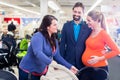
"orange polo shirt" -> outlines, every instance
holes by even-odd
[[[84,53],[83,52],[82,60],[85,66],[86,64],[86,66],[99,67],[106,66],[107,64],[107,60],[105,60],[113,57],[119,54],[120,53],[119,49],[115,43],[107,33],[105,30],[101,30],[98,34],[97,36],[93,37],[90,36],[86,41],[86,49]],[[96,63],[92,65],[91,65],[87,62],[91,57],[92,56],[105,56],[106,59],[102,61]],[[112,51],[105,53],[102,52],[105,50],[105,45],[108,45],[109,47]]]

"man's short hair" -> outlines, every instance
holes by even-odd
[[[81,7],[83,10],[84,13],[84,6],[81,2],[77,2],[77,4],[76,2],[72,9],[74,10],[75,7]]]

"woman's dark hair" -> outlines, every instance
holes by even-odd
[[[40,26],[38,30],[40,32],[41,32],[46,39],[46,42],[47,40],[50,44],[52,48],[52,50],[56,49],[56,40],[55,42],[56,38],[56,35],[54,34],[51,35],[51,38],[48,33],[47,28],[48,27],[52,24],[52,20],[56,20],[58,19],[51,15],[47,15],[45,16],[44,17]]]

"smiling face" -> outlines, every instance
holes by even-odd
[[[97,25],[99,25],[99,23],[97,19],[96,21],[91,18],[93,17],[87,16],[87,21],[88,27],[90,27],[92,29],[96,28]]]
[[[103,29],[106,30],[105,18],[104,17],[103,13],[98,11],[92,10],[94,11],[90,11],[87,15],[87,23],[90,28],[94,29],[98,28],[98,27]]]
[[[50,34],[57,33],[57,30],[58,24],[57,20],[53,19],[51,22],[50,26],[47,27],[47,29],[49,33]]]
[[[83,11],[82,7],[75,7],[73,10],[73,20],[77,21],[81,21],[80,20],[83,15]]]

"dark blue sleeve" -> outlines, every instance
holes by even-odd
[[[65,57],[65,53],[66,47],[65,49],[66,39],[66,28],[65,30],[66,24],[64,24],[61,35],[60,48],[60,53],[63,58]]]
[[[72,65],[65,60],[60,54],[58,43],[57,42],[57,46],[55,56],[53,58],[57,63],[62,65],[68,68],[69,69],[70,69]]]

